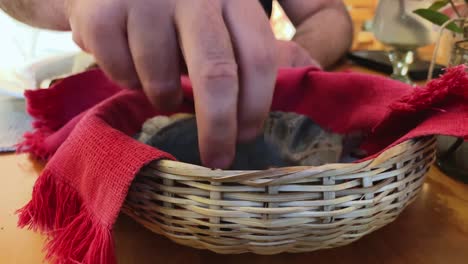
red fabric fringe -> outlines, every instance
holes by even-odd
[[[80,263],[87,264],[108,264],[115,263],[112,235],[110,229],[107,225],[102,223],[85,207],[76,190],[55,176],[50,171],[45,170],[34,186],[32,199],[28,204],[18,211],[19,217],[18,225],[22,228],[26,227],[35,231],[39,230],[46,232],[48,238],[45,247],[47,260],[56,264]]]
[[[111,231],[133,179],[142,166],[153,160],[174,158],[170,155],[138,142],[129,137],[141,128],[141,124],[148,118],[163,113],[157,113],[141,91],[121,89],[104,76],[103,72],[96,70],[70,77],[58,82],[53,88],[26,93],[28,110],[37,121],[33,124],[37,131],[26,135],[20,149],[42,159],[48,159],[48,164],[34,186],[32,200],[19,211],[19,226],[41,231],[49,237],[46,244],[47,260],[57,264],[79,263],[88,264],[115,264]],[[328,73],[309,68],[299,69],[285,69],[280,71],[272,104],[272,110],[291,111],[309,116],[319,124],[338,132],[370,131],[378,125],[370,141],[375,153],[409,138],[427,135],[442,134],[468,137],[468,114],[467,101],[459,98],[468,98],[468,80],[463,68],[449,69],[444,77],[429,84],[427,90],[414,90],[405,84],[379,77],[346,73]],[[193,112],[193,93],[189,80],[183,77],[182,82],[185,98],[184,105],[176,112]],[[440,106],[445,112],[426,111]]]
[[[96,83],[105,90],[99,93],[108,92],[111,96],[88,111],[77,112],[67,123],[59,128],[49,128],[47,122],[41,123],[48,134],[37,131],[30,136],[28,144],[35,143],[39,147],[31,146],[26,150],[35,155],[39,153],[45,158],[50,158],[44,170],[36,182],[34,187],[31,201],[19,211],[19,226],[43,232],[47,237],[45,248],[47,260],[55,264],[81,263],[86,264],[115,264],[115,259],[111,231],[132,180],[141,167],[153,160],[173,157],[136,141],[130,137],[141,127],[141,123],[154,114],[153,108],[140,91],[122,90],[112,95],[114,89],[104,87],[110,81],[102,77],[94,76],[92,72],[87,78],[83,78],[80,83],[84,83],[81,92],[96,88],[88,83]],[[52,103],[70,90],[71,86],[61,86],[60,93],[47,98]],[[75,98],[68,98],[69,102]],[[42,114],[38,109],[37,114]]]
[[[34,119],[32,126],[35,131],[25,133],[23,142],[19,143],[17,146],[17,153],[25,152],[29,152],[36,158],[42,161],[48,160],[52,153],[50,153],[44,143],[46,138],[54,132],[54,128],[59,128],[61,124],[58,117],[61,112],[58,108],[58,103],[51,102],[48,98],[42,91],[38,90],[39,91],[26,91],[25,96],[28,100],[27,111]]]
[[[21,153],[28,152],[32,154],[36,158],[42,161],[45,161],[49,159],[51,154],[44,145],[43,143],[46,137],[51,134],[50,130],[46,128],[36,128],[36,130],[32,132],[28,132],[23,135],[23,141],[16,145],[17,149],[17,153]]]
[[[17,153],[28,152],[38,159],[45,161],[49,159],[55,152],[63,141],[73,128],[89,109],[120,90],[121,88],[110,82],[102,81],[96,84],[101,88],[86,92],[82,91],[88,89],[90,80],[95,80],[101,78],[102,72],[95,70],[87,72],[88,78],[84,79],[79,75],[75,75],[61,80],[47,89],[27,90],[24,94],[27,99],[27,111],[34,119],[33,125],[34,131],[26,133],[23,141],[17,145]],[[70,98],[73,98],[73,107],[70,107]],[[65,93],[63,87],[67,87]],[[92,96],[89,95],[92,91]]]
[[[466,65],[460,65],[452,68],[447,68],[445,74],[438,79],[435,79],[428,83],[426,87],[419,87],[414,90],[414,92],[402,98],[389,106],[391,110],[401,112],[415,112],[430,109],[434,109],[443,111],[443,109],[434,108],[434,107],[447,101],[447,96],[450,95],[458,97],[463,100],[468,100],[468,74],[466,74]]]
[[[468,130],[468,76],[465,65],[460,65],[452,68],[447,68],[445,73],[440,78],[432,80],[424,87],[415,88],[410,94],[403,96],[388,106],[390,110],[382,120],[375,125],[368,137],[361,147],[374,156],[391,147],[406,140],[416,137],[431,135],[446,135],[457,136],[468,140],[467,128]],[[382,146],[387,146],[383,150]]]

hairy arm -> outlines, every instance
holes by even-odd
[[[331,66],[341,58],[351,46],[353,33],[352,24],[351,20],[342,1],[338,0],[306,0],[282,0],[279,2],[296,28],[296,33],[293,40],[303,47],[308,53],[324,67],[327,68]]]
[[[0,8],[12,17],[22,22],[35,27],[56,30],[70,30],[69,22],[66,17],[66,4],[67,0],[0,0]]]

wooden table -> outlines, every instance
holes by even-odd
[[[418,199],[404,211],[396,221],[350,245],[339,248],[304,254],[283,254],[275,256],[259,256],[248,254],[226,256],[179,246],[165,238],[151,233],[127,217],[121,215],[115,227],[115,241],[118,260],[120,264],[171,263],[220,263],[267,264],[284,263],[292,264],[305,263],[386,263],[437,264],[442,263],[461,264],[468,263],[468,186],[449,178],[434,167],[430,172]],[[33,185],[43,166],[24,155],[0,154],[1,183],[0,188],[0,263],[11,264],[30,264],[41,263],[43,256],[42,249],[44,237],[31,231],[18,229],[16,225],[17,218],[13,213],[30,199]],[[373,73],[373,72],[345,62],[338,68]]]
[[[455,181],[434,168],[430,172],[419,198],[404,211],[396,221],[350,245],[339,248],[303,254],[283,254],[275,256],[258,256],[250,254],[238,255],[219,255],[206,251],[197,250],[177,245],[165,238],[151,233],[127,217],[121,215],[115,227],[115,241],[118,260],[120,264],[173,263],[193,264],[218,263],[268,264],[285,263],[291,264],[308,263],[342,263],[437,264],[441,263],[462,264],[467,263],[468,257],[468,186]],[[43,255],[41,251],[44,238],[40,235],[31,231],[18,229],[16,223],[15,210],[25,204],[30,198],[32,187],[43,166],[32,160],[26,155],[9,155],[0,155],[0,166],[2,183],[0,189],[0,263],[10,264],[30,264],[41,263]]]

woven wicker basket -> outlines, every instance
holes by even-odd
[[[274,254],[284,252],[303,252],[346,245],[379,228],[393,221],[408,204],[415,199],[424,181],[424,177],[434,160],[435,154],[435,138],[431,136],[408,141],[389,149],[374,159],[359,163],[347,164],[329,164],[317,167],[297,167],[281,168],[262,171],[233,171],[211,170],[203,167],[166,160],[152,163],[141,171],[131,186],[123,211],[128,215],[152,231],[165,236],[178,243],[196,248],[211,250],[218,253],[231,254],[250,252],[261,254]]]

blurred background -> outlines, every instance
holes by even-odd
[[[20,23],[7,16],[4,12],[0,10],[0,31],[2,35],[0,45],[0,67],[5,68],[13,67],[24,64],[36,59],[56,54],[67,52],[78,51],[78,47],[72,42],[70,33],[64,32],[55,32],[36,29]],[[364,23],[372,18],[377,4],[377,0],[344,0],[353,18],[355,25],[356,35],[354,48],[367,46],[368,47],[379,48],[378,44],[372,41],[372,34],[360,30]],[[295,29],[282,11],[281,7],[275,1],[271,23],[277,37],[281,39],[289,39],[294,35]]]
[[[33,28],[16,21],[0,10],[0,31],[2,35],[0,43],[0,68],[9,68],[19,66],[29,62],[32,60],[49,56],[66,52],[78,51],[78,48],[71,39],[71,34],[67,32],[57,32]]]
[[[23,87],[40,85],[32,82],[37,77],[31,75],[36,74],[37,68],[43,69],[45,65],[51,65],[43,60],[57,55],[70,54],[80,50],[72,41],[70,32],[57,32],[36,29],[20,23],[7,16],[4,12],[0,10],[0,31],[3,35],[0,44],[0,88],[0,92],[8,87]],[[434,1],[426,0],[343,0],[352,18],[354,26],[354,39],[351,51],[388,51],[391,45],[383,45],[382,41],[389,37],[403,38],[401,31],[414,25],[400,24],[400,28],[389,28],[389,25],[398,25],[399,21],[393,21],[397,16],[380,19],[380,25],[384,25],[379,35],[372,27],[374,19],[378,13],[378,7],[379,1],[384,8],[393,7],[395,15],[398,11],[398,3],[408,3],[406,11],[412,20],[417,19],[421,22],[421,18],[416,18],[412,11],[416,6],[421,7],[429,6]],[[275,0],[271,20],[272,27],[277,38],[285,40],[290,40],[295,33],[295,29],[283,12],[279,4]],[[430,43],[413,47],[415,58],[430,61],[434,47],[435,36]],[[373,65],[363,65],[363,70],[370,69],[387,75],[391,74],[392,66],[388,59],[388,53],[381,52],[380,54],[371,54],[371,56],[378,55],[377,60],[387,60],[384,65],[387,69],[380,69]],[[448,52],[444,52],[443,42],[441,46],[442,51],[437,58],[437,62],[443,65],[447,65],[447,56]],[[426,22],[426,31],[432,31],[436,36],[437,26],[427,26]],[[20,84],[17,80],[29,74],[29,80]],[[411,32],[417,32],[417,26],[406,36],[412,36]],[[387,33],[392,29],[399,34]],[[375,57],[373,60],[364,61],[364,63],[375,62]],[[406,56],[403,52],[397,56]],[[428,69],[427,63],[422,68]],[[383,12],[387,15],[392,12]],[[407,57],[401,57],[400,61]],[[383,2],[387,2],[385,7]],[[37,66],[38,62],[42,66]],[[67,65],[67,69],[72,66]]]

